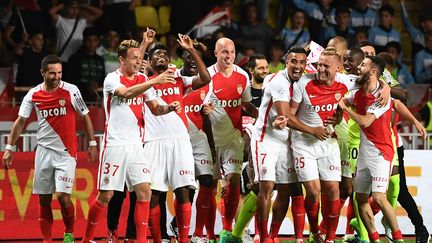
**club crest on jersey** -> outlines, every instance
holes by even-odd
[[[200,93],[200,96],[201,100],[205,100],[204,99],[206,95],[206,93],[203,89]]]
[[[243,88],[241,84],[238,84],[237,87],[237,92],[240,94],[242,94],[243,90]]]
[[[65,99],[61,99],[60,98],[59,103],[61,106],[65,106],[66,102],[66,100]]]
[[[342,96],[341,93],[337,92],[339,93],[335,93],[335,98],[338,102],[340,100]]]

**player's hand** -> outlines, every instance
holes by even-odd
[[[203,104],[202,108],[202,112],[204,115],[208,115],[212,113],[214,109],[214,104],[212,103],[206,103],[208,104]]]
[[[174,75],[172,71],[168,69],[167,70],[159,75],[155,78],[153,79],[156,84],[162,84],[170,82],[171,83],[175,84],[176,82],[176,81],[173,75]]]
[[[174,111],[178,113],[180,113],[182,111],[182,107],[179,101],[175,101],[169,104],[169,109],[170,111]]]
[[[5,150],[3,155],[2,162],[5,168],[6,169],[7,169],[11,166],[12,162],[12,151],[10,150]]]
[[[336,125],[338,120],[336,116],[334,114],[333,116],[327,117],[325,121],[324,120],[324,125],[331,125],[335,126]]]
[[[272,124],[275,129],[279,129],[281,130],[286,128],[287,122],[290,119],[283,116],[278,116],[273,122]]]
[[[193,40],[187,35],[184,35],[179,33],[177,41],[182,48],[186,50],[190,50],[194,48],[193,44]]]
[[[381,106],[385,106],[390,98],[391,96],[390,91],[391,93],[391,89],[390,86],[386,85],[381,89],[381,90],[376,100],[377,101],[379,102]]]
[[[99,154],[99,152],[97,146],[89,146],[88,149],[88,157],[90,162],[93,163],[97,162]]]
[[[339,108],[343,110],[341,111],[345,111],[347,108],[346,103],[345,105],[344,99],[341,99],[338,104]]]
[[[153,42],[154,42],[156,34],[156,33],[153,29],[149,29],[148,26],[145,32],[143,32],[143,37],[142,44],[146,43],[149,44]]]
[[[415,120],[414,124],[417,130],[421,135],[421,137],[424,139],[422,140],[426,140],[427,136],[427,132],[423,125],[420,122],[416,121]]]
[[[317,127],[312,129],[314,130],[313,134],[315,137],[322,141],[327,139],[327,138],[331,136],[331,135],[327,130],[325,127]]]

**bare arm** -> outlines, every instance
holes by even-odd
[[[83,13],[83,17],[87,20],[87,23],[93,23],[103,14],[103,10],[97,7],[92,6],[88,4],[83,4],[79,6],[86,11]]]
[[[419,133],[421,134],[423,139],[426,139],[427,133],[426,129],[423,126],[414,116],[402,102],[398,100],[393,100],[394,110],[405,120],[412,124],[414,124]]]
[[[94,131],[91,119],[89,114],[87,114],[82,117],[83,118],[84,126],[88,142],[89,141],[95,141]],[[98,150],[97,146],[98,145],[94,146],[89,145],[88,150],[89,161],[93,163],[97,161],[98,155]]]
[[[250,102],[242,102],[242,109],[250,116],[256,118],[258,117],[258,109]]]
[[[116,89],[114,93],[117,96],[128,99],[133,98],[139,95],[144,93],[147,90],[157,84],[162,84],[168,82],[174,82],[174,79],[168,69],[167,71],[166,71],[155,78],[149,80],[143,83],[129,87],[122,86]]]
[[[205,133],[207,137],[207,142],[208,140],[209,145],[212,155],[213,163],[216,163],[216,155],[215,144],[212,131],[211,122],[208,115],[201,111],[201,115],[203,120],[203,130]]]
[[[173,102],[168,105],[161,105],[155,100],[150,100],[152,101],[147,101],[146,104],[154,115],[157,116],[166,114],[172,111],[181,112],[182,108],[180,104],[180,102],[176,101]]]
[[[49,9],[49,11],[48,11],[51,18],[54,24],[56,24],[58,20],[59,16],[58,12],[64,8],[64,4],[60,4],[55,6],[54,6]]]
[[[391,97],[397,99],[401,100],[402,101],[406,101],[407,97],[407,91],[398,85],[399,86],[391,87]]]
[[[15,144],[19,137],[26,123],[27,119],[23,117],[19,116],[18,117],[14,123],[9,136],[8,135],[7,144],[10,145],[15,145]],[[6,149],[3,155],[3,157],[2,162],[7,170],[10,166],[12,161],[12,151],[8,149]]]
[[[300,104],[292,100],[290,102],[290,109],[292,114],[295,115],[296,115],[299,105]]]
[[[380,106],[385,106],[390,98],[391,98],[391,89],[389,85],[383,80],[382,79],[378,79],[379,82],[382,88],[382,90],[378,93],[380,94],[377,99],[377,101],[382,105]]]
[[[143,39],[140,45],[140,54],[143,55],[139,58],[143,60],[144,54],[150,44],[154,42],[154,40],[156,33],[154,30],[147,28],[147,29],[143,34]]]
[[[346,98],[342,98],[339,103],[339,107],[345,112],[346,112],[348,116],[356,122],[360,127],[365,128],[369,127],[376,118],[373,114],[369,113],[364,114],[366,115],[361,115],[350,109],[347,107],[351,104],[348,103]]]

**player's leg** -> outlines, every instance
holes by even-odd
[[[89,210],[86,228],[83,238],[83,243],[87,243],[91,240],[93,239],[94,231],[98,223],[99,223],[100,217],[103,211],[107,208],[108,204],[111,199],[113,195],[113,191],[111,190],[100,190],[96,198],[92,203]]]
[[[257,197],[257,208],[256,210],[257,214],[257,218],[260,236],[260,240],[264,241],[269,238],[270,238],[268,231],[268,221],[271,204],[271,198],[273,190],[275,183],[274,181],[260,181],[259,184],[259,193]]]
[[[305,208],[304,203],[305,201],[303,193],[303,189],[300,183],[296,182],[297,183],[291,183],[290,185],[292,188],[292,192],[291,196],[292,202],[291,210],[293,218],[294,226],[294,231],[295,235],[296,243],[299,243],[303,241],[303,234],[305,223]]]
[[[137,233],[134,216],[135,214],[135,210],[137,199],[137,197],[135,191],[131,192],[129,192],[129,209],[127,223],[125,239],[125,241],[128,240],[132,240],[137,238]],[[110,202],[113,200],[112,198]]]
[[[108,239],[114,239],[118,238],[117,231],[120,216],[124,198],[126,198],[126,190],[122,191],[114,191],[114,194],[108,205],[107,219],[108,235]]]
[[[51,205],[52,198],[52,194],[39,194],[39,203],[38,220],[40,229],[42,233],[44,243],[52,242],[52,231],[53,217]]]
[[[362,193],[356,192],[356,200],[358,204],[359,208],[359,212],[361,219],[364,224],[365,228],[367,229],[369,238],[373,242],[379,240],[379,235],[376,230],[374,220],[374,216],[372,212],[372,210],[369,203],[369,194]]]
[[[148,225],[152,237],[154,242],[159,243],[163,242],[162,241],[161,237],[160,224],[161,210],[159,205],[160,195],[161,192],[156,190],[152,190],[150,205],[150,211]]]
[[[322,210],[323,214],[323,218],[325,219],[326,223],[325,228],[326,226],[326,241],[334,241],[336,235],[336,231],[339,219],[340,213],[339,187],[339,181],[321,181],[322,192],[325,196],[326,203],[326,210]]]
[[[199,237],[203,237],[203,231],[205,223],[209,214],[209,210],[211,206],[212,202],[211,201],[215,198],[210,198],[213,190],[212,186],[213,180],[212,175],[202,175],[198,177],[200,185],[198,195],[196,201],[196,215],[194,236]]]
[[[61,207],[61,211],[63,220],[65,227],[65,237],[64,242],[73,242],[74,223],[75,221],[75,208],[71,200],[71,194],[67,193],[66,193],[61,192],[57,193],[57,198]]]
[[[161,234],[162,242],[165,242],[170,240],[170,238],[168,234],[167,223],[167,210],[166,206],[167,198],[167,192],[161,192],[159,197],[160,217],[160,230]]]
[[[280,228],[288,210],[290,200],[291,190],[290,184],[277,184],[276,189],[277,187],[277,195],[272,207],[272,218],[270,230],[270,235],[271,239],[277,238],[279,231]],[[271,203],[271,191],[270,193],[270,205]]]
[[[149,214],[150,208],[151,192],[150,183],[141,183],[133,186],[136,196],[136,203],[134,213],[134,220],[136,227],[136,237],[138,243],[147,243],[147,233]]]
[[[191,203],[189,199],[189,191],[188,187],[181,187],[174,190],[176,197],[175,206],[174,204],[176,215],[177,223],[179,231],[179,235],[178,242],[183,243],[188,242],[188,235],[190,226],[191,212]]]

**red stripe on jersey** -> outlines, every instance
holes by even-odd
[[[195,125],[199,130],[203,130],[203,120],[201,114],[201,110],[203,103],[204,100],[209,90],[209,85],[207,85],[199,89],[193,91],[183,97],[184,111],[187,116]]]
[[[373,121],[369,127],[365,128],[361,128],[364,133],[369,141],[373,143],[376,148],[382,153],[384,158],[388,161],[392,161],[394,154],[394,148],[391,136],[392,136],[391,131],[392,104],[392,103],[390,103],[389,109],[377,119]],[[366,115],[368,107],[375,103],[376,97],[372,94],[365,94],[361,88],[356,93],[354,97],[354,103],[358,114],[362,115]]]
[[[259,163],[258,158],[259,160],[258,153],[258,141],[256,141],[255,145],[256,149],[255,147],[256,151],[255,150],[256,161],[256,165],[257,169],[258,181],[260,181],[260,174],[259,167]]]
[[[262,142],[264,138],[266,132],[266,128],[268,120],[268,115],[272,107],[273,103],[273,102],[272,98],[271,98],[268,104],[265,114],[263,127],[262,132],[260,137],[260,141]]]
[[[185,112],[184,110],[183,97],[186,91],[185,86],[181,77],[177,77],[176,79],[175,77],[176,82],[175,84],[168,82],[164,84],[158,84],[153,86],[154,89],[156,93],[156,96],[160,98],[166,102],[168,104],[169,104],[175,101],[178,101],[183,109],[180,113],[176,113],[182,120],[183,121],[186,128],[188,127],[188,124]],[[158,76],[159,75],[155,75],[151,77],[148,79],[152,79]]]
[[[323,122],[329,117],[335,114],[337,106],[339,101],[345,94],[348,90],[345,84],[339,82],[335,82],[330,86],[321,85],[318,80],[312,80],[306,84],[305,90],[312,105],[311,109],[316,111]]]
[[[137,102],[130,102],[132,103],[128,106],[134,114],[137,119],[137,124],[139,128],[140,132],[140,137],[144,137],[142,133],[144,126],[143,107],[143,103]],[[135,74],[134,79],[130,80],[124,76],[120,76],[120,82],[127,88],[135,85],[144,83],[146,80],[145,76],[141,75],[136,75]],[[141,94],[134,98],[135,99],[140,99],[144,101],[144,94]]]
[[[32,101],[38,109],[40,114],[41,119],[45,119],[59,137],[65,147],[64,149],[73,157],[76,157],[77,149],[76,122],[75,124],[75,110],[73,107],[71,99],[71,95],[69,91],[62,88],[64,85],[60,85],[54,92],[49,92],[42,90],[35,92],[32,96]]]

